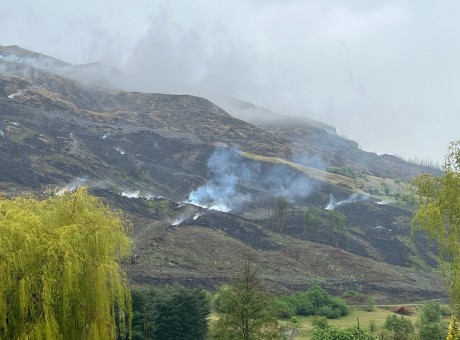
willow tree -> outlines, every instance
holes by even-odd
[[[110,209],[99,199],[91,195],[83,188],[75,192],[40,200],[27,196],[10,199],[0,195],[0,339],[112,339],[130,336],[131,310],[131,300],[126,277],[120,267],[119,260],[128,255],[132,244],[120,215]]]
[[[460,315],[460,141],[451,142],[443,167],[443,175],[438,177],[424,174],[419,176],[415,179],[414,184],[418,194],[419,208],[414,215],[413,224],[416,228],[420,228],[427,231],[430,237],[438,241],[441,272],[447,288],[453,309],[457,315]]]

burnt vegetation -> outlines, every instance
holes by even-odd
[[[410,223],[413,209],[411,195],[405,183],[424,170],[437,175],[440,170],[406,162],[393,156],[381,156],[360,150],[356,143],[338,136],[330,126],[306,121],[281,124],[266,122],[257,126],[234,117],[206,99],[190,96],[123,92],[83,83],[52,68],[1,59],[0,94],[0,189],[9,195],[33,192],[46,195],[68,186],[77,179],[123,214],[133,225],[134,259],[123,264],[132,283],[158,285],[179,283],[191,287],[216,289],[236,274],[235,262],[248,252],[259,265],[261,278],[269,282],[268,290],[279,293],[304,291],[319,282],[336,293],[351,289],[376,292],[382,301],[405,298],[414,299],[443,296],[443,289],[436,284],[439,276],[434,270],[437,263],[436,249],[420,231],[411,236]],[[237,175],[229,192],[218,188],[236,204],[226,211],[208,210],[189,200],[189,194],[201,188],[212,189],[213,179],[209,161],[217,148],[231,149],[238,145],[235,169],[249,170],[249,175]],[[354,192],[365,198],[338,206],[333,210],[325,210],[332,195],[338,201],[347,200]],[[0,54],[13,53],[2,47]],[[14,53],[25,53],[15,48]]]

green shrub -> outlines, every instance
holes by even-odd
[[[420,320],[421,324],[433,322],[437,322],[441,321],[441,314],[440,305],[437,303],[430,303],[423,305]]]
[[[375,311],[375,307],[373,299],[371,298],[372,297],[368,298],[367,302],[366,311],[371,312]]]
[[[307,291],[305,295],[308,299],[313,307],[313,313],[311,314],[324,316],[328,318],[336,318],[347,315],[349,311],[348,307],[343,299],[339,298],[334,298],[321,288],[317,286],[314,286]]]
[[[449,318],[452,314],[452,312],[449,306],[445,305],[441,305],[440,308],[441,315],[444,317],[448,317],[449,315]]]
[[[314,327],[310,340],[352,340],[356,339],[363,340],[377,340],[377,338],[365,331],[356,327],[347,328],[343,329],[330,326],[324,328]]]
[[[328,326],[328,322],[326,317],[322,316],[314,316],[311,322],[314,327],[317,327],[323,329],[327,327]]]
[[[393,314],[387,317],[384,324],[384,328],[391,333],[391,338],[397,340],[407,340],[411,339],[413,332],[414,334],[414,330],[411,320],[407,319],[402,316],[398,317],[397,315]]]
[[[447,333],[447,329],[443,326],[441,322],[429,322],[431,323],[421,324],[420,327],[420,331],[419,336],[420,340],[442,340],[446,339]]]
[[[339,317],[340,316],[345,316],[349,314],[349,308],[344,300],[336,297],[331,299],[331,303],[332,307],[334,310],[338,310],[340,313]]]
[[[294,305],[289,301],[289,299],[281,297],[282,298],[273,298],[270,303],[270,307],[272,308],[275,315],[280,319],[288,319],[295,315],[296,313],[296,309]]]
[[[343,298],[333,297],[321,288],[315,285],[306,292],[300,292],[293,295],[274,298],[271,301],[271,307],[278,318],[287,319],[295,315],[301,315],[305,316],[312,315],[319,315],[328,318],[338,318],[349,314],[349,308]],[[215,310],[219,310],[219,292],[214,299],[213,306]]]
[[[359,293],[355,291],[351,290],[352,291],[347,291],[342,294],[342,298],[347,299],[352,299],[358,295]]]
[[[445,339],[447,333],[447,329],[442,325],[441,320],[441,306],[437,303],[429,303],[422,306],[422,311],[420,317],[420,340],[436,340]]]
[[[369,329],[371,333],[371,334],[375,332],[377,329],[377,325],[375,320],[370,320],[369,323]]]
[[[291,297],[291,300],[295,307],[296,314],[305,316],[312,315],[315,313],[315,309],[306,292],[299,292],[301,293],[297,293]]]

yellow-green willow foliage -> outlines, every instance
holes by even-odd
[[[459,340],[460,338],[459,330],[457,324],[457,318],[453,315],[452,314],[451,320],[449,324],[448,333],[446,340]]]
[[[422,175],[417,177],[414,182],[415,187],[419,196],[419,210],[414,214],[413,226],[426,230],[431,238],[438,240],[440,251],[440,261],[442,274],[449,292],[450,300],[456,314],[460,316],[460,141],[450,143],[449,152],[445,160],[443,168],[444,172],[442,176],[438,177],[427,175]]]
[[[38,200],[31,196],[20,197],[12,199],[0,195],[0,339],[28,339],[32,340],[49,339],[115,339],[117,334],[129,337],[131,318],[131,300],[126,277],[120,268],[119,260],[129,254],[132,244],[120,216],[111,210],[99,199],[90,195],[86,189],[82,188],[73,193],[66,193],[61,196],[54,196],[44,200]]]

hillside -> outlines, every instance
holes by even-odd
[[[282,124],[276,120],[255,121],[241,114],[236,118],[209,100],[195,96],[126,92],[107,86],[99,70],[107,77],[122,77],[117,71],[98,65],[76,66],[14,46],[0,49],[0,189],[10,196],[32,191],[41,195],[71,189],[80,185],[89,185],[95,194],[104,198],[133,224],[135,249],[132,260],[125,267],[133,283],[144,284],[180,283],[189,286],[216,287],[229,279],[238,269],[242,256],[249,256],[260,265],[262,274],[271,290],[278,293],[302,289],[319,282],[332,291],[357,290],[376,294],[383,300],[436,298],[444,295],[436,270],[435,249],[418,233],[413,244],[410,237],[411,195],[405,183],[418,173],[437,170],[409,164],[393,156],[381,156],[360,150],[356,143],[338,136],[333,129],[322,123],[296,118],[284,119]]]

